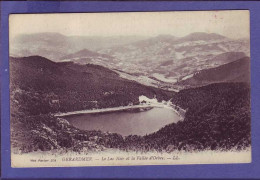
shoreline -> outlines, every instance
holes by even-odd
[[[165,108],[172,109],[181,119],[182,121],[184,118],[185,112],[186,111],[175,105],[171,106],[160,103],[154,103],[152,104],[143,104],[139,105],[125,106],[109,108],[98,109],[84,110],[74,111],[62,113],[57,113],[53,115],[56,117],[63,117],[73,115],[91,114],[101,113],[110,112],[115,112],[125,110],[135,109],[144,108]],[[184,113],[181,114],[178,110],[173,107],[177,107],[183,111]]]

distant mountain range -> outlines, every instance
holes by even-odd
[[[249,56],[249,40],[233,40],[217,34],[199,33],[193,33],[187,36],[179,38],[169,35],[158,36],[153,38],[148,39],[125,45],[103,49],[97,52],[109,55],[117,59],[116,68],[128,72],[136,73],[157,78],[160,80],[173,83],[178,81],[178,79],[203,69],[215,67],[222,64],[209,61],[219,55],[231,52],[237,53],[239,57]],[[222,61],[217,60],[218,62]]]
[[[56,62],[74,62],[80,64],[97,64],[112,69],[116,69],[121,76],[130,80],[134,80],[143,84],[167,89],[176,88],[177,83],[202,70],[213,68],[235,61],[244,57],[250,57],[249,46],[249,40],[244,39],[234,40],[215,33],[208,33],[196,32],[183,37],[177,37],[165,34],[150,38],[138,36],[98,37],[76,36],[65,36],[58,33],[42,33],[27,35],[19,35],[12,40],[10,46],[10,54],[16,57],[23,56],[40,55]]]
[[[194,32],[196,33],[192,33],[184,37],[178,39],[179,44],[180,43],[190,41],[200,41],[198,40],[209,41],[214,40],[227,39],[226,37],[215,33],[208,33],[198,32]]]
[[[57,61],[61,58],[69,54],[74,53],[81,50],[86,48],[90,50],[98,50],[98,49],[111,47],[117,45],[121,45],[130,43],[145,39],[148,37],[136,36],[123,36],[125,37],[119,36],[108,37],[90,36],[66,36],[59,33],[53,33],[45,32],[47,33],[23,34],[18,35],[10,40],[10,55],[16,57],[23,57],[28,56],[39,55],[47,58],[53,61]]]
[[[21,35],[10,41],[10,54],[17,57],[9,57],[10,73],[10,109],[11,139],[12,149],[17,148],[22,152],[43,151],[57,149],[78,151],[88,150],[109,148],[133,151],[170,151],[181,150],[193,152],[199,150],[240,150],[251,146],[250,125],[250,58],[249,39],[233,40],[214,33],[193,33],[181,38],[170,35],[160,35],[152,38],[132,36],[122,37],[108,37],[66,36],[56,33],[40,33],[29,35]],[[53,116],[55,113],[126,106],[139,104],[139,99],[141,95],[161,101],[170,101],[178,107],[186,111],[184,120],[167,125],[156,132],[145,136],[132,136],[123,137],[119,134],[96,131],[82,131],[72,126],[64,119]]]

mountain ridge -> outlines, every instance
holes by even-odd
[[[250,83],[250,59],[249,57],[239,58],[238,60],[227,63],[214,68],[204,69],[195,73],[194,75],[186,79],[182,80],[175,84],[181,85],[194,86],[199,86],[206,85],[214,83],[231,82],[243,82]]]
[[[74,53],[84,48],[95,51],[101,49],[108,48],[120,45],[125,45],[135,43],[139,44],[140,47],[152,41],[153,43],[157,41],[168,42],[176,42],[181,41],[189,36],[195,36],[196,34],[192,33],[186,36],[182,37],[176,37],[172,35],[168,34],[161,34],[157,36],[153,37],[133,35],[125,36],[88,36],[68,36],[60,33],[54,32],[39,32],[41,33],[23,34],[19,34],[12,38],[10,42],[10,55],[18,57],[22,57],[30,55],[39,55],[55,61],[60,58],[69,54]],[[209,34],[205,33],[197,33],[197,37],[208,36],[215,36],[213,37],[221,36],[214,33]]]
[[[178,42],[179,40],[183,41],[186,40],[187,42],[187,40],[191,41],[202,40],[212,40],[223,39],[228,38],[224,36],[216,33],[212,33],[198,32],[193,32],[195,33],[191,33],[185,36],[178,38]]]
[[[59,33],[51,32],[41,32],[43,33],[23,34],[19,34],[12,38],[10,42],[10,53],[12,56],[19,57],[38,55],[43,56],[54,61],[56,61],[60,58],[69,54],[74,53],[82,49],[86,48],[94,51],[101,48],[105,48],[110,47],[116,45],[120,45],[138,41],[142,39],[146,39],[148,37],[138,36],[123,36],[125,37],[119,36],[108,37],[96,36],[67,36]]]
[[[29,56],[31,57],[17,58],[10,58],[10,91],[18,96],[25,96],[25,94],[19,94],[24,91],[30,93],[25,97],[29,99],[25,103],[30,103],[34,98],[41,99],[38,104],[38,106],[32,107],[29,105],[32,109],[27,111],[33,111],[33,114],[42,113],[43,115],[45,111],[53,112],[62,112],[80,110],[92,108],[96,108],[115,107],[128,105],[130,103],[139,104],[139,96],[143,95],[152,98],[156,95],[159,100],[170,98],[168,95],[173,93],[156,88],[143,85],[139,83],[122,78],[115,72],[102,66],[91,64],[82,65],[71,62],[57,63],[40,56]],[[53,108],[49,102],[54,98],[59,100],[59,107]],[[97,101],[97,104],[93,104],[93,101]],[[128,96],[124,96],[127,91]]]
[[[91,58],[95,57],[99,57],[112,58],[111,56],[104,54],[99,53],[94,51],[89,50],[85,48],[81,50],[71,54],[61,57],[60,60],[71,59],[75,58],[88,57],[90,58],[93,57]]]

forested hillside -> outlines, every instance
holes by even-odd
[[[16,100],[20,108],[32,115],[44,114],[52,112],[63,112],[86,109],[124,106],[131,103],[135,104],[139,103],[138,96],[143,95],[152,98],[155,96],[160,100],[164,99],[169,100],[173,93],[150,87],[145,86],[135,82],[120,78],[118,74],[104,67],[90,64],[84,65],[75,64],[71,62],[65,63],[55,63],[45,58],[38,56],[31,56],[33,57],[17,58],[10,58],[10,72],[11,98]]]
[[[218,83],[196,88],[186,89],[176,93],[169,92],[154,88],[145,86],[119,77],[117,73],[98,65],[82,65],[71,63],[55,63],[39,56],[22,58],[10,58],[11,132],[12,144],[12,148],[20,152],[29,152],[39,150],[47,151],[53,149],[70,151],[99,151],[109,148],[114,148],[124,150],[149,151],[152,150],[163,151],[184,150],[207,150],[205,149],[218,150],[243,149],[250,146],[251,142],[250,131],[250,87],[249,83]],[[184,121],[180,121],[166,126],[154,133],[143,137],[134,135],[123,137],[119,134],[80,130],[72,126],[69,122],[64,119],[54,117],[52,114],[59,111],[64,112],[85,109],[112,107],[127,105],[130,103],[137,104],[139,95],[144,95],[151,98],[155,96],[160,100],[167,100],[172,99],[173,103],[186,110]]]
[[[169,151],[176,150],[203,150],[207,149],[212,150],[226,150],[235,149],[240,150],[250,146],[251,142],[250,131],[250,121],[251,117],[250,106],[250,91],[249,84],[245,83],[219,83],[197,88],[194,88],[181,91],[174,96],[172,102],[187,110],[184,121],[180,121],[166,126],[157,132],[143,137],[137,136],[130,136],[126,138],[127,149],[141,149],[145,151],[155,149],[160,151],[165,150]]]
[[[130,104],[135,104],[139,103],[138,96],[143,95],[152,98],[155,96],[159,99],[170,99],[174,93],[150,87],[145,86],[135,82],[120,78],[118,74],[108,69],[101,66],[88,64],[82,65],[71,63],[55,63],[45,58],[38,56],[33,56],[22,58],[10,58],[10,92],[11,114],[11,129],[12,147],[19,149],[23,152],[28,152],[36,150],[46,150],[66,148],[76,151],[85,148],[95,150],[110,146],[118,147],[123,143],[121,135],[103,133],[99,131],[81,131],[72,126],[64,119],[53,117],[52,113],[87,109],[111,107],[124,106]],[[120,139],[120,143],[116,142]]]
[[[219,66],[214,68],[206,69],[196,72],[192,77],[188,78],[177,83],[175,83],[179,85],[192,86],[200,86],[209,84],[213,83],[228,82],[250,82],[250,60],[248,57],[244,57],[235,61]]]

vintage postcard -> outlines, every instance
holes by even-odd
[[[13,14],[9,16],[10,113],[11,149],[11,167],[62,167],[85,166],[119,166],[197,164],[251,163],[251,120],[250,97],[250,19],[248,10],[222,11],[135,12],[119,13],[67,13],[45,14]]]

